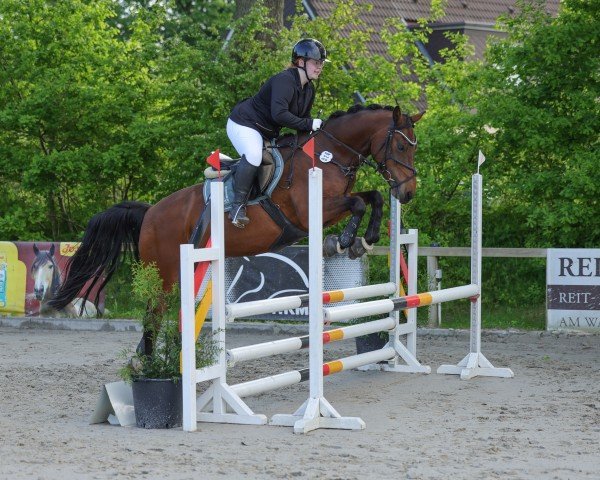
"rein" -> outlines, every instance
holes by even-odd
[[[413,140],[408,137],[401,129],[415,127],[412,121],[408,115],[406,125],[396,126],[393,121],[387,132],[385,140],[376,152],[370,155],[373,159],[385,148],[384,159],[380,162],[370,159],[329,132],[324,129],[325,125],[320,129],[310,133],[304,141],[299,143],[296,135],[291,143],[280,145],[276,145],[277,148],[285,147],[289,147],[293,150],[289,158],[293,161],[296,151],[301,148],[312,139],[318,135],[322,134],[332,141],[346,149],[358,158],[358,165],[343,165],[334,160],[330,161],[337,166],[341,170],[345,177],[354,177],[355,172],[364,164],[376,170],[384,179],[392,189],[397,189],[403,184],[411,180],[417,176],[417,170],[412,166],[401,160],[395,158],[392,152],[392,142],[393,138],[396,133],[400,134],[406,141],[409,145],[417,147],[417,139]],[[409,170],[411,175],[399,182],[395,181],[391,173],[386,166],[387,160],[391,160]],[[293,172],[293,163],[286,183],[287,187],[281,188],[290,188],[292,182]]]
[[[347,176],[354,173],[363,164],[367,165],[375,169],[384,179],[390,185],[390,189],[396,189],[405,183],[417,176],[417,170],[412,166],[394,157],[392,153],[392,141],[394,134],[398,133],[412,146],[417,146],[417,139],[411,140],[405,133],[401,131],[402,128],[415,127],[409,117],[407,117],[409,123],[405,126],[396,127],[393,123],[388,130],[385,141],[375,153],[371,155],[374,159],[384,147],[385,151],[383,161],[379,162],[371,160],[330,133],[323,129],[311,133],[305,142],[301,146],[319,133],[323,134],[358,157],[359,161],[358,166],[354,167],[343,166],[336,162],[336,164],[344,173]],[[394,181],[391,172],[387,169],[386,164],[389,159],[409,170],[413,174],[400,182]]]

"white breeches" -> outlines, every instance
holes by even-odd
[[[245,155],[247,161],[254,166],[260,166],[262,161],[263,147],[263,138],[259,132],[251,128],[240,125],[230,119],[228,119],[226,130],[227,130],[227,134],[236,151],[241,155]]]

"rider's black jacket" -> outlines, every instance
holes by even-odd
[[[312,119],[310,113],[314,100],[315,92],[312,82],[308,82],[302,89],[298,68],[290,68],[273,76],[265,82],[256,95],[245,99],[238,103],[233,109],[230,116],[231,120],[241,125],[249,127],[259,131],[265,138],[270,139],[278,137],[281,127],[287,127],[302,131],[310,131],[312,127]]]

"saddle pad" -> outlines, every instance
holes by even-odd
[[[258,203],[266,197],[270,197],[282,176],[284,164],[283,159],[279,151],[275,146],[275,141],[272,141],[270,148],[275,166],[275,170],[271,180],[264,191],[259,195],[250,199],[247,205],[253,205]],[[224,205],[225,211],[229,211],[234,198],[233,179],[233,175],[228,175],[223,178],[206,179],[204,184],[203,191],[204,198],[206,204],[210,199],[210,183],[214,181],[222,181],[224,184]],[[266,165],[265,168],[273,168],[273,165]],[[263,167],[261,164],[261,170]]]

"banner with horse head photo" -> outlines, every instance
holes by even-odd
[[[97,293],[97,287],[93,288],[89,299],[84,303],[83,299],[78,296],[62,310],[55,310],[48,304],[61,284],[66,275],[67,261],[79,247],[79,243],[69,242],[0,242],[0,315],[56,317],[96,317],[98,312],[104,311],[104,293],[99,296],[98,311],[93,302]],[[88,284],[82,290],[87,290]]]

